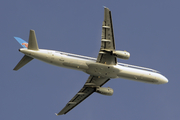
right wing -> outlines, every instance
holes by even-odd
[[[55,115],[61,115],[65,114],[71,110],[84,100],[88,97],[94,92],[95,92],[97,86],[99,87],[100,85],[100,87],[106,83],[106,82],[110,80],[109,78],[101,78],[94,76],[89,76],[89,77],[82,89],[71,99],[61,111],[57,114]]]

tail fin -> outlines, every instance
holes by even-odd
[[[39,50],[36,37],[35,32],[34,30],[30,30],[29,39],[28,45],[28,49],[35,50]]]
[[[34,30],[30,30],[29,38],[29,42],[28,43],[22,39],[18,37],[14,37],[21,45],[23,48],[27,48],[33,50],[39,50],[37,41],[36,37],[35,32]]]
[[[27,48],[31,50],[39,50],[36,37],[35,32],[34,30],[30,30],[29,38],[29,42],[28,43],[22,39],[18,37],[13,37],[23,46],[21,47]],[[24,56],[16,66],[13,70],[18,70],[32,60],[33,58],[26,55],[24,55]]]

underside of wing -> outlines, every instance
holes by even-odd
[[[65,114],[75,107],[89,96],[94,92],[95,92],[96,88],[96,87],[100,87],[106,83],[106,82],[110,80],[109,78],[100,78],[93,76],[89,76],[89,77],[82,89],[69,101],[66,105],[57,115],[61,115]]]
[[[117,64],[117,58],[113,55],[112,54],[115,49],[114,35],[113,30],[113,26],[112,22],[111,11],[107,8],[105,6],[104,11],[104,20],[102,26],[101,44],[101,46],[98,57],[97,58],[97,62],[100,63],[106,64],[113,65]]]

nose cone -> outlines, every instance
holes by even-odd
[[[168,83],[168,79],[162,75],[161,75],[159,79],[159,84],[163,84]]]

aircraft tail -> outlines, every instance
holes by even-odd
[[[22,39],[18,37],[14,37],[20,44],[23,48],[27,48],[28,47],[28,43]]]
[[[28,49],[35,50],[39,50],[37,41],[36,37],[35,32],[34,30],[30,30],[29,40],[28,45]]]
[[[34,30],[30,30],[29,39],[28,43],[22,39],[18,37],[14,37],[21,45],[24,49],[25,48],[32,50],[39,50],[37,41],[36,37],[35,32]],[[26,55],[23,56],[23,57],[16,66],[13,70],[17,70],[16,71],[18,70],[32,60],[33,58]]]

